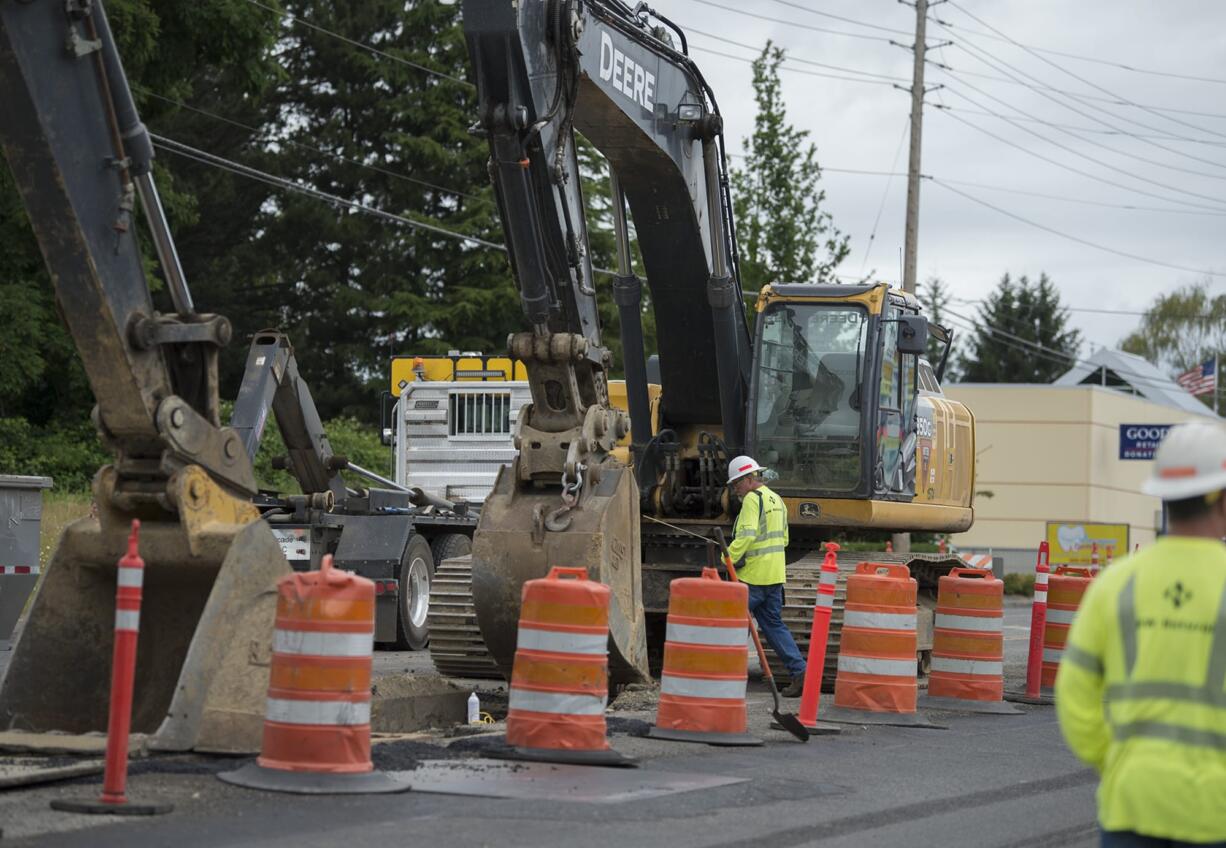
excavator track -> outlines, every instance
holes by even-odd
[[[472,592],[472,557],[469,555],[445,560],[437,564],[431,584],[428,618],[430,636],[429,649],[432,661],[440,674],[451,677],[503,680],[503,676],[484,643],[478,624]]]
[[[846,580],[860,562],[906,563],[918,583],[920,607],[928,600],[934,605],[939,578],[957,567],[964,567],[965,563],[955,556],[943,554],[910,554],[850,551],[838,555],[839,573],[822,680],[824,692],[833,692],[835,680],[846,596]],[[823,556],[815,551],[788,565],[782,619],[792,633],[803,656],[807,656],[814,608]],[[772,671],[779,679],[786,680],[789,675],[781,660],[769,646],[765,646]]]

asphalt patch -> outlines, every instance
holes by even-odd
[[[424,760],[456,759],[466,756],[476,756],[456,747],[468,739],[448,746],[438,745],[415,740],[399,740],[380,743],[372,747],[372,759],[375,769],[383,771],[407,771],[415,769]]]

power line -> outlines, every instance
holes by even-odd
[[[1075,130],[1081,132],[1103,135],[1154,139],[1186,142],[1218,147],[1226,148],[1226,142],[1222,142],[1205,139],[1198,139],[1182,136],[1164,134],[1160,135],[1146,135],[1126,131],[1066,124],[1027,116],[1015,117],[1015,119],[1039,124],[1055,128]],[[956,109],[964,114],[991,117],[996,117],[995,113],[987,111],[980,111],[950,106],[941,106],[940,108]],[[946,70],[946,66],[936,62],[934,66],[942,70]],[[970,85],[964,80],[959,80],[963,84]],[[957,76],[963,76],[966,72],[961,72]]]
[[[1198,274],[1210,277],[1226,277],[1226,272],[1216,272],[1205,269],[1179,265],[1123,251],[1086,240],[1057,229],[1036,222],[999,207],[965,192],[935,177],[932,181],[950,191],[989,209],[1041,230],[1098,250],[1156,266]]]
[[[273,14],[293,24],[299,25],[341,41],[368,52],[437,77],[461,84],[467,87],[473,87],[471,83],[458,77],[428,67],[347,37],[289,13],[265,4],[257,0],[246,0],[250,4]]]
[[[1215,213],[1226,211],[1223,207],[1206,205],[1169,197],[1123,184],[1061,162],[1031,150],[977,125],[953,112],[942,110],[943,114],[1004,144],[1062,169],[1123,190],[1171,203],[1177,203],[1193,208],[1211,211]]]
[[[1079,115],[1111,129],[1120,130],[1118,126],[1052,96],[1044,87],[1043,81],[1012,64],[993,56],[964,38],[953,45],[968,55],[987,66],[1003,73],[1018,83],[1062,107]],[[1088,101],[1083,94],[1062,91],[1063,96],[1114,119],[1122,120],[1140,127],[1162,133],[1163,129],[1109,111]],[[1144,143],[1175,155],[1218,167],[1223,167],[1220,163],[1168,147],[1151,139],[1133,136]],[[1120,105],[1131,106],[1154,112],[1146,107],[1113,95]],[[1222,135],[1202,127],[1195,127],[1214,135]],[[1010,70],[1032,82],[1028,83],[1019,79]],[[1172,118],[1166,118],[1177,123],[1185,123]]]
[[[1202,211],[1194,209],[1178,209],[1122,204],[1037,192],[1009,187],[955,179],[941,178],[948,183],[1001,192],[1052,200],[1125,210],[1190,215],[1226,217],[1226,210],[1220,212]],[[922,175],[926,179],[937,179],[928,175]]]
[[[782,70],[802,75],[862,83],[890,86],[895,84],[885,80],[869,79],[861,77],[843,76],[816,71],[812,71],[789,66],[785,63],[782,67]],[[698,45],[690,44],[690,49],[745,63],[752,64],[754,60],[749,58],[738,56]]]
[[[507,253],[505,245],[385,211],[354,200],[334,195],[208,152],[156,133],[149,132],[155,146],[163,150],[202,164],[252,179],[274,187],[303,195],[333,205],[372,215],[387,221],[434,233],[438,235]],[[612,277],[618,275],[614,270],[593,266],[593,273]]]
[[[398,172],[367,163],[311,145],[289,139],[280,139],[272,138],[273,143],[290,145],[302,149],[311,151],[394,178],[416,184],[455,196],[478,200],[480,196],[443,186]],[[258,128],[186,103],[179,100],[158,94],[134,82],[132,87],[153,98],[179,107],[194,113],[258,134],[264,132]]]
[[[191,146],[157,133],[149,133],[156,145],[166,151],[280,188],[295,192],[336,205],[367,213],[383,219],[447,237],[506,252],[505,246],[488,240],[450,230],[440,226],[416,220],[310,187],[228,159]]]
[[[912,35],[912,31],[882,26],[826,12],[819,11],[789,0],[772,0],[777,3],[784,6],[797,9],[811,14],[871,29],[905,35]]]
[[[1226,174],[1215,174],[1173,165],[1144,157],[1089,139],[1071,130],[1055,127],[1060,131],[1094,147],[1149,164],[1181,172],[1212,179],[1226,180]],[[956,88],[947,86],[949,92],[981,108],[986,109],[991,116],[1005,121],[1014,126],[1053,144],[1050,140],[1019,125],[1014,118],[1005,116],[979,103]],[[1165,188],[1205,199],[1216,199],[1211,196],[1200,195],[1158,182],[1135,176],[1131,172],[1108,165],[1083,154],[1077,154],[1110,169]],[[965,85],[1025,117],[1042,122],[1023,110],[971,84],[962,79],[958,84]],[[1062,148],[1071,152],[1071,148]]]
[[[996,82],[1027,87],[1037,92],[1043,91],[1078,97],[1084,101],[1103,103],[1118,106],[1131,107],[1131,103],[1115,98],[1108,98],[1074,92],[1045,84],[1037,83],[1028,83],[1012,78],[952,66],[946,61],[938,63],[933,60],[927,60],[937,67],[961,76],[970,76]],[[1208,112],[1172,107],[1165,107],[1152,104],[1136,104],[1150,110],[1218,119],[1226,119],[1226,113]],[[1173,135],[1172,138],[1191,141],[1192,139]],[[974,54],[966,51],[969,57],[979,59]]]
[[[1028,50],[1116,68],[1136,73],[1194,81],[1219,84],[1226,84],[1226,79],[1201,76],[1138,67],[1115,61],[1031,45],[1025,45],[1006,37],[978,31],[968,30],[964,26],[939,20],[935,18],[929,19],[947,28],[964,30],[977,37],[1011,43]]]
[[[887,181],[867,244],[861,271],[862,276],[867,266],[876,234],[884,209],[900,154],[907,137],[910,126],[909,116],[908,120],[904,122],[903,131],[892,162],[890,170],[887,174]]]
[[[691,0],[691,2],[727,11],[747,17],[774,23],[782,24],[790,27],[828,34],[886,43],[890,42],[889,38],[873,35],[836,30],[800,23],[796,21],[777,18],[745,11],[741,9],[708,0]]]
[[[1101,308],[1081,307],[1062,305],[1061,308],[1071,312],[1075,312],[1116,315],[1144,317],[1150,313],[1146,311],[1105,309]],[[986,302],[982,299],[962,298],[950,296],[950,300],[956,302],[963,303],[969,305],[981,305]]]
[[[906,78],[818,62],[798,57],[785,50],[785,65],[790,61],[827,69],[897,82],[908,82]],[[764,47],[745,43],[686,26],[686,34],[695,34],[754,51],[760,55]]]
[[[1036,58],[1063,73],[1107,95],[1121,99],[1138,108],[1148,111],[1122,96],[1092,81],[1073,72],[1056,62],[1043,56],[1028,46],[1021,44],[1005,33],[994,27],[965,9],[955,0],[950,0],[950,4],[964,14],[1014,45],[1026,51]],[[1155,114],[1159,117],[1165,117],[1166,120],[1226,138],[1226,134],[1216,132],[1192,123],[1169,117]]]

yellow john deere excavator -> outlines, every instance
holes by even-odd
[[[923,356],[930,334],[948,343],[948,332],[925,321],[914,297],[882,285],[840,286],[779,283],[760,291],[752,333],[745,318],[718,107],[677,26],[642,3],[633,8],[618,0],[464,0],[463,20],[481,110],[475,128],[490,142],[490,171],[529,330],[510,337],[510,354],[526,363],[532,399],[518,417],[515,461],[503,471],[484,505],[472,546],[470,615],[476,621],[470,654],[488,654],[508,676],[514,652],[521,585],[555,565],[581,565],[612,589],[610,667],[615,682],[642,678],[661,645],[669,582],[705,564],[705,545],[688,534],[730,525],[736,510],[725,485],[728,458],[750,452],[778,476],[771,484],[787,501],[791,527],[790,616],[811,605],[817,565],[802,558],[841,528],[952,532],[967,529],[973,520],[973,419],[967,408],[942,396],[937,374]],[[611,288],[620,315],[628,416],[611,403],[607,375],[611,361],[601,339],[574,139],[575,130],[594,143],[610,164],[618,264]],[[659,406],[650,400],[641,324],[641,281],[632,273],[625,207],[629,205],[657,322]],[[928,585],[953,562],[905,556]],[[619,460],[614,446],[629,431],[631,465]],[[449,602],[468,589],[451,584]]]

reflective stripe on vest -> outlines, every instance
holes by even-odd
[[[1002,633],[1003,618],[998,616],[988,617],[981,617],[942,613],[938,612],[935,617],[935,628],[992,633]]]

